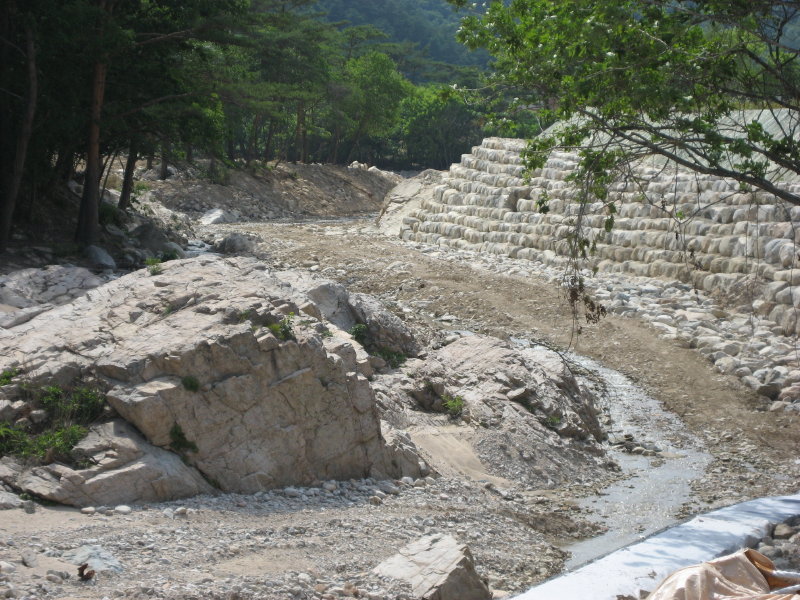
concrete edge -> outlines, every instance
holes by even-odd
[[[719,509],[696,517],[594,561],[573,571],[549,580],[515,597],[516,600],[614,600],[621,594],[638,598],[641,590],[652,591],[663,579],[676,570],[734,552],[743,547],[751,547],[768,534],[771,524],[785,521],[800,514],[800,492],[796,495],[757,499]]]

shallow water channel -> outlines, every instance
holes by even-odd
[[[654,457],[625,452],[621,447],[610,446],[609,455],[621,466],[625,478],[601,491],[600,496],[591,496],[581,502],[581,506],[591,512],[588,518],[604,524],[608,529],[607,533],[563,547],[573,555],[566,565],[568,571],[679,522],[678,509],[690,498],[690,482],[702,475],[711,458],[703,449],[699,440],[688,432],[681,420],[622,374],[585,357],[569,356],[570,360],[592,375],[576,373],[581,383],[594,388],[602,399],[602,404],[610,418],[609,439],[611,443],[624,439],[627,434],[635,446],[659,451]]]

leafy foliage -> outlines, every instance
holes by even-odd
[[[367,339],[368,329],[366,325],[360,323],[354,325],[348,332],[357,342],[363,346],[366,344]]]
[[[170,430],[170,447],[177,453],[182,454],[188,451],[195,452],[199,451],[197,445],[192,441],[188,440],[184,432],[179,424],[176,422]]]
[[[277,323],[270,324],[268,327],[275,337],[283,341],[296,340],[292,327],[294,316],[291,312],[289,315]]]
[[[466,17],[459,38],[471,48],[484,47],[495,57],[496,83],[513,88],[523,104],[540,112],[546,121],[560,120],[564,125],[532,142],[526,160],[530,169],[541,166],[553,148],[579,149],[581,160],[575,179],[583,184],[585,201],[605,198],[609,182],[643,156],[655,154],[702,173],[734,178],[746,185],[762,189],[798,205],[800,197],[776,185],[777,169],[800,173],[800,112],[800,74],[798,33],[800,6],[795,2],[756,0],[751,2],[619,0],[562,2],[551,0],[492,1],[484,15]],[[770,130],[763,122],[777,117],[782,123],[782,131]],[[760,109],[761,115],[741,112],[746,108]],[[464,5],[466,0],[449,0],[451,4]]]
[[[87,435],[87,425],[95,421],[101,416],[105,403],[105,397],[97,390],[87,387],[62,388],[58,386],[47,386],[33,392],[37,402],[47,411],[48,418],[44,424],[37,427],[30,425],[13,425],[9,423],[0,423],[0,455],[12,455],[25,459],[41,462],[63,461],[71,464],[73,447]]]
[[[16,377],[22,372],[19,368],[11,368],[5,369],[0,373],[0,386],[8,385]]]
[[[195,392],[199,391],[200,387],[200,381],[195,377],[190,375],[188,376],[184,376],[181,380],[182,386],[187,390],[191,392]]]
[[[460,396],[451,396],[446,394],[442,396],[442,405],[451,416],[457,416],[461,414],[465,405],[463,398]]]

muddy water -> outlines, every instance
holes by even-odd
[[[660,403],[648,395],[625,376],[584,357],[572,356],[572,360],[590,374],[578,375],[583,383],[594,388],[603,399],[604,408],[610,419],[610,442],[625,440],[626,434],[633,445],[656,453],[654,457],[631,453],[611,446],[608,454],[618,462],[627,478],[602,490],[599,496],[590,497],[582,501],[582,507],[592,512],[589,518],[608,526],[608,533],[564,547],[573,554],[565,567],[570,570],[679,522],[678,509],[690,498],[690,481],[701,477],[711,458],[703,449],[699,440],[690,434],[677,416],[664,410]]]

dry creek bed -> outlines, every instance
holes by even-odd
[[[22,598],[336,598],[341,597],[410,598],[407,587],[371,574],[370,569],[412,539],[428,533],[449,532],[470,545],[479,570],[495,590],[516,593],[560,571],[576,541],[616,523],[599,518],[625,489],[634,489],[643,473],[675,460],[668,452],[702,454],[697,473],[672,499],[668,520],[759,496],[795,493],[799,475],[797,415],[767,413],[757,397],[735,378],[719,374],[698,352],[658,337],[658,332],[640,320],[612,315],[575,338],[570,315],[560,290],[532,263],[408,244],[383,236],[367,219],[293,224],[243,223],[212,227],[205,237],[240,232],[259,238],[255,253],[276,268],[305,268],[345,284],[349,289],[375,295],[404,318],[426,343],[445,344],[455,331],[465,330],[563,348],[571,343],[574,351],[620,372],[669,411],[674,422],[656,440],[651,414],[632,414],[630,423],[609,422],[619,457],[630,456],[625,472],[633,477],[604,490],[604,483],[553,490],[504,490],[465,478],[447,477],[411,482],[353,481],[306,489],[287,489],[247,496],[199,497],[179,503],[134,507],[131,513],[100,510],[91,516],[67,508],[39,507],[32,515],[20,510],[0,512],[0,560],[12,565],[0,572],[0,595]],[[117,574],[101,574],[89,584],[78,581],[62,554],[80,545],[99,545],[119,561],[124,570]],[[643,535],[653,523],[627,523],[630,536]]]

